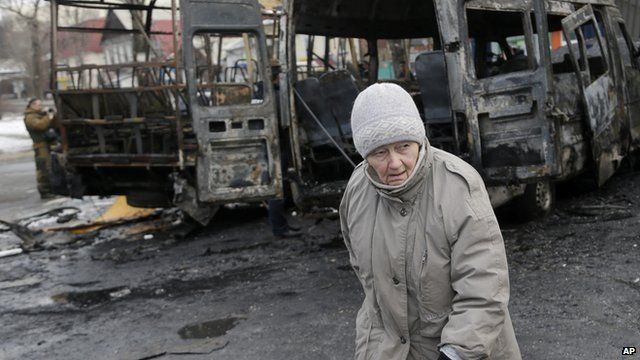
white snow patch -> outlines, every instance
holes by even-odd
[[[20,152],[30,150],[32,147],[32,141],[27,131],[24,123],[22,114],[5,114],[0,121],[0,154]]]

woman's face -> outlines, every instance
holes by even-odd
[[[387,185],[399,185],[406,181],[413,171],[417,162],[419,151],[419,144],[412,141],[402,141],[378,147],[368,155],[366,159],[368,163],[375,171],[382,182]]]
[[[42,109],[42,105],[40,100],[36,100],[34,101],[33,101],[30,107],[35,110],[37,111],[41,111]]]

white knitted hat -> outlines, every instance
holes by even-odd
[[[415,141],[421,145],[425,138],[425,129],[418,110],[410,95],[398,85],[390,83],[378,83],[370,86],[359,94],[354,103],[351,116],[351,125],[354,143],[356,149],[362,157],[366,157],[369,153],[378,147],[400,141]]]

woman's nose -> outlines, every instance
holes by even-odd
[[[402,163],[398,154],[392,153],[390,155],[389,164],[389,168],[394,169],[398,169],[402,167]]]

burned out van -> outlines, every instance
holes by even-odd
[[[142,206],[178,206],[205,222],[220,203],[252,202],[280,196],[290,188],[295,203],[302,208],[336,205],[354,166],[361,160],[353,145],[349,122],[351,107],[360,90],[376,82],[394,82],[409,91],[421,112],[431,144],[453,153],[471,163],[483,176],[495,207],[515,198],[522,210],[532,215],[544,213],[553,205],[553,184],[586,172],[602,185],[640,142],[640,70],[638,56],[614,0],[554,1],[550,0],[390,1],[232,0],[100,1],[52,0],[52,79],[63,141],[63,152],[54,154],[57,191],[71,196],[125,194],[132,204]],[[105,48],[114,44],[130,50],[128,60],[96,65],[62,63],[59,55],[65,51],[61,34],[97,34]],[[89,7],[106,13],[101,26],[61,25],[61,7]]]

